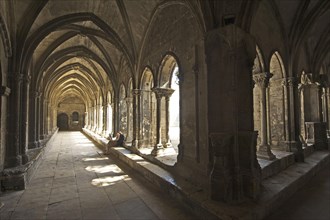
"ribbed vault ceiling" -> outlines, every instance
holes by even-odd
[[[105,97],[109,90],[112,95],[116,93],[121,83],[119,79],[120,74],[132,74],[138,64],[139,56],[155,12],[159,6],[163,7],[174,2],[178,4],[192,4],[204,15],[210,13],[201,7],[203,1],[183,0],[174,1],[152,0],[49,0],[42,1],[27,0],[16,0],[15,5],[15,18],[17,22],[17,26],[21,28],[20,33],[23,40],[23,59],[22,63],[23,69],[31,69],[32,83],[36,90],[44,93],[46,98],[56,98],[55,103],[62,99],[63,95],[80,97],[89,106],[96,97]],[[281,1],[265,0],[260,3],[267,2],[267,10],[273,11],[280,26],[279,32],[288,44],[292,53],[298,56],[303,44],[307,43],[309,52],[313,60],[320,60],[318,66],[329,66],[327,59],[329,52],[329,22],[325,22],[330,16],[326,1],[319,0],[311,1]]]

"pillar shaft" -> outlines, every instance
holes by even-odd
[[[267,130],[267,113],[266,90],[268,86],[269,82],[269,80],[272,76],[272,74],[267,72],[264,73],[254,74],[253,79],[255,83],[258,87],[260,91],[261,97],[260,103],[261,117],[261,130],[260,134],[261,138],[261,144],[259,147],[258,153],[258,157],[271,160],[275,159],[275,157],[271,150],[270,146],[268,145]]]

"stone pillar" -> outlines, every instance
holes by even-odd
[[[131,119],[130,110],[133,99],[131,97],[127,97],[126,100],[127,113],[126,111],[127,119],[127,131],[126,140],[127,142],[131,142],[132,140],[132,136],[130,128],[131,124],[131,121],[134,121],[132,120]]]
[[[13,167],[18,166],[22,164],[22,159],[20,153],[20,142],[21,116],[20,111],[21,113],[21,100],[22,90],[23,74],[12,74],[14,73],[8,75],[9,84],[11,87],[11,95],[9,104],[7,124],[7,141],[5,163],[5,167],[10,168],[8,167]]]
[[[289,90],[290,82],[295,79],[289,78],[284,78],[282,82],[282,84],[284,91],[284,98],[283,96],[284,102],[284,114],[285,132],[285,143],[286,145],[284,150],[288,152],[290,152],[290,145],[291,141],[290,138],[292,134],[291,134],[289,122],[291,117],[290,116],[289,108],[290,108]]]
[[[97,133],[101,135],[103,135],[103,119],[104,121],[103,107],[100,103],[98,106],[98,124]]]
[[[157,156],[158,152],[158,149],[163,146],[161,142],[161,129],[160,125],[161,121],[161,101],[163,94],[161,88],[154,88],[151,90],[155,93],[157,105],[156,114],[156,144],[154,145],[154,149],[152,150],[151,155],[156,156]]]
[[[287,143],[287,149],[289,152],[293,152],[295,155],[295,160],[301,162],[305,161],[304,160],[304,154],[303,152],[301,139],[300,132],[300,126],[301,118],[300,120],[301,102],[299,92],[300,88],[298,86],[297,79],[293,77],[288,77],[290,78],[287,78],[289,105],[289,125],[290,131],[289,140]]]
[[[266,88],[267,88],[269,83],[269,79],[273,76],[272,75],[271,73],[266,72],[264,73],[254,74],[253,76],[253,80],[260,90],[260,94],[261,98],[260,102],[261,118],[261,133],[260,131],[261,139],[261,143],[258,150],[257,154],[259,158],[270,160],[272,160],[276,159],[275,155],[271,152],[271,149],[269,143],[268,145],[267,132],[267,117]]]
[[[329,107],[330,101],[330,87],[326,87],[325,90],[326,107],[327,111],[327,132],[329,136],[330,134],[330,113],[329,109],[330,105]]]
[[[25,75],[24,77],[22,91],[22,111],[21,109],[22,119],[21,141],[20,148],[21,146],[22,163],[25,164],[29,161],[29,159],[27,155],[28,148],[29,128],[29,103],[30,81],[31,79],[29,75]]]
[[[108,132],[107,127],[108,127],[107,123],[108,113],[108,105],[107,103],[103,105],[103,129],[102,133],[104,137],[107,137],[108,136]]]
[[[36,91],[34,91],[32,96],[30,96],[30,115],[29,122],[30,120],[29,127],[30,127],[29,132],[29,147],[30,149],[37,148],[38,146],[37,134],[38,130],[37,122],[38,114],[37,116],[38,108],[38,99],[40,95],[40,93]]]
[[[132,146],[136,147],[137,148],[139,147],[140,133],[140,100],[141,90],[137,89],[133,89],[132,91],[133,95],[133,137]]]
[[[1,104],[0,102],[1,109],[0,113],[1,118],[1,122],[5,124],[6,126],[7,122],[7,116],[9,115],[9,111],[7,110],[8,102],[8,96],[10,95],[11,91],[11,89],[6,86],[1,86],[0,84]],[[0,159],[0,172],[4,169],[5,163],[5,158],[6,160],[4,153],[6,149],[4,148],[7,147],[6,141],[9,141],[7,140],[6,139],[7,132],[5,129],[1,129],[0,138],[0,152],[1,150]],[[1,186],[1,180],[0,182],[0,188]],[[1,194],[1,189],[0,191],[0,196]]]
[[[219,200],[228,203],[238,203],[248,199],[256,199],[260,193],[261,183],[261,170],[256,155],[256,141],[257,135],[254,130],[253,111],[253,92],[252,69],[256,53],[256,45],[253,37],[234,25],[229,25],[223,28],[219,28],[206,33],[205,42],[205,47],[207,70],[207,86],[208,100],[207,104],[208,114],[208,128],[210,140],[210,157],[211,161],[210,188],[210,195],[213,200]]]
[[[165,92],[165,109],[166,115],[165,113],[166,127],[166,140],[164,146],[164,147],[168,147],[172,146],[169,135],[169,119],[170,121],[169,116],[170,118],[169,106],[170,96],[173,94],[174,90],[172,89],[167,89]]]
[[[323,122],[326,122],[327,124],[327,130],[329,130],[328,123],[329,120],[328,115],[328,101],[327,96],[328,96],[327,92],[328,93],[327,89],[329,88],[325,87],[323,88],[322,89],[322,110]]]

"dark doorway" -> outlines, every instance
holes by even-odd
[[[68,130],[68,115],[64,113],[62,113],[58,115],[57,118],[57,125],[60,131],[63,131]]]

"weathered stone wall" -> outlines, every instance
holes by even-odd
[[[67,114],[69,118],[68,122],[69,130],[81,130],[83,126],[84,120],[84,114],[86,110],[85,105],[81,100],[73,98],[69,98],[62,102],[60,103],[58,109],[57,115],[62,114],[60,113],[65,113]],[[72,120],[72,113],[74,112],[78,112],[79,114],[79,119],[78,124],[74,123]]]
[[[281,84],[281,80],[272,80],[271,78],[269,93],[269,101],[270,129],[270,142],[272,146],[281,146],[285,140],[284,129],[285,131],[284,122],[284,112],[283,91],[283,87]]]
[[[181,112],[180,116],[181,134],[178,161],[175,169],[180,170],[180,174],[189,179],[199,178],[198,183],[203,179],[206,183],[208,179],[202,178],[197,174],[206,175],[209,161],[208,134],[206,127],[206,111],[198,104],[207,100],[206,91],[206,73],[204,65],[205,61],[203,44],[201,39],[203,34],[196,18],[187,7],[181,4],[176,5],[172,4],[158,10],[152,23],[148,33],[143,50],[140,66],[141,74],[145,67],[149,66],[155,74],[155,78],[159,80],[159,67],[163,58],[168,54],[174,55],[178,62],[180,77],[180,108]],[[160,86],[158,81],[156,79],[156,86]]]

